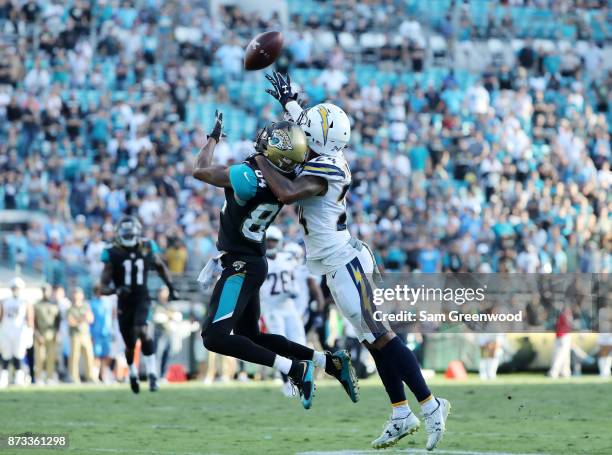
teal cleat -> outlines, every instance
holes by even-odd
[[[314,381],[314,373],[315,367],[313,361],[299,361],[291,368],[295,371],[290,372],[289,377],[292,383],[298,388],[302,405],[306,409],[310,409],[312,405],[312,401],[314,397],[315,386]],[[298,371],[297,368],[301,368]]]
[[[331,360],[329,368],[326,368],[326,372],[336,378],[342,385],[352,402],[359,402],[359,388],[358,379],[349,354],[347,350],[340,350],[332,354],[328,352],[326,355]]]

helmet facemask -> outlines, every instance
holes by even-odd
[[[142,227],[139,221],[132,217],[121,219],[117,226],[116,233],[117,240],[120,245],[127,248],[135,247],[137,245],[142,234]]]

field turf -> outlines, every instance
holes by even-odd
[[[204,386],[198,383],[164,386],[158,394],[146,392],[133,396],[127,385],[10,389],[0,392],[0,435],[27,432],[69,434],[70,450],[16,450],[0,448],[0,455],[17,455],[63,453],[89,454],[172,455],[230,454],[235,455],[284,455],[303,453],[371,454],[370,443],[380,432],[389,411],[382,385],[375,380],[362,381],[360,402],[356,404],[350,402],[338,384],[321,380],[311,411],[303,410],[298,400],[283,397],[277,384],[261,383]],[[500,378],[497,382],[484,384],[475,379],[453,382],[437,379],[431,383],[434,393],[449,399],[453,407],[446,435],[437,452],[449,455],[550,454],[612,454],[612,381],[589,377],[554,382],[541,376],[518,375]],[[415,436],[404,438],[396,448],[378,452],[387,455],[403,453],[424,454],[425,432],[423,427]],[[412,409],[418,409],[411,399]]]

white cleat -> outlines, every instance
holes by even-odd
[[[382,434],[376,439],[372,443],[373,448],[380,449],[393,446],[398,443],[398,441],[404,437],[414,433],[420,428],[420,420],[411,412],[406,418],[390,419],[385,425]]]
[[[428,437],[426,447],[427,450],[433,450],[441,440],[445,431],[445,424],[451,409],[451,405],[448,400],[441,398],[437,398],[439,405],[437,409],[429,414],[423,416],[425,421],[425,426]]]
[[[293,385],[288,381],[282,384],[282,392],[285,397],[290,398],[294,397],[296,395],[295,392]]]
[[[14,382],[15,386],[22,386],[26,385],[26,378],[25,371],[21,369],[20,369],[15,372],[14,378]]]

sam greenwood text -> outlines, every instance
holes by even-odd
[[[416,312],[402,311],[395,313],[388,313],[378,310],[373,313],[374,320],[381,322],[475,322],[523,322],[523,311],[518,311],[515,313],[474,314],[470,313],[464,313],[455,310],[444,313],[431,313],[425,310],[421,310]]]

